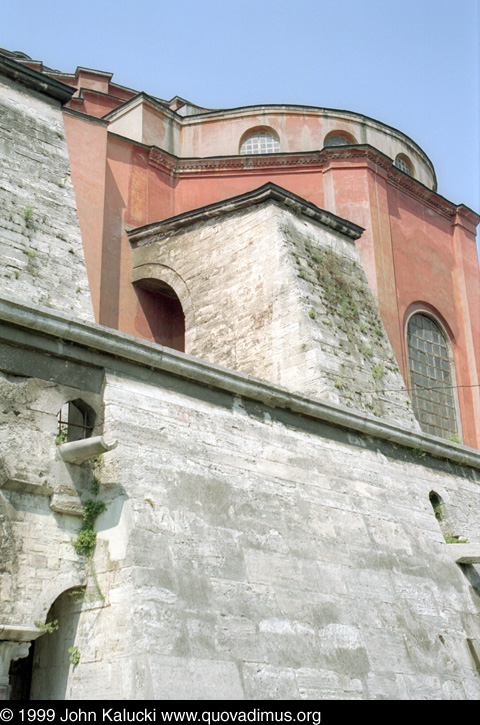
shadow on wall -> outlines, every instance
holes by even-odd
[[[31,669],[31,677],[30,700],[61,700],[65,699],[70,670],[75,666],[72,650],[75,646],[75,641],[80,614],[85,594],[85,589],[74,588],[64,592],[57,598],[48,612],[46,623],[56,623],[57,628],[51,633],[47,633],[38,639],[33,646],[33,654],[29,658]]]
[[[134,286],[138,301],[138,307],[135,322],[135,327],[139,336],[181,352],[185,352],[185,318],[180,300],[172,288],[159,280],[150,279],[138,281]]]

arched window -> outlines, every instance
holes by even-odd
[[[394,165],[403,172],[413,177],[414,175],[413,171],[413,167],[408,157],[403,154],[398,154],[395,159]]]
[[[333,131],[326,136],[324,142],[324,147],[339,146],[355,144],[356,142],[353,136],[345,132],[341,131]]]
[[[278,137],[271,131],[263,129],[257,129],[252,132],[247,132],[240,144],[240,155],[262,154],[275,153],[280,152],[280,146]]]
[[[407,344],[411,389],[412,402],[415,414],[423,430],[428,433],[446,438],[458,435],[455,390],[455,379],[446,335],[436,321],[424,314],[418,313],[410,318],[407,329]]]
[[[79,399],[68,402],[63,405],[57,416],[58,422],[58,442],[61,443],[79,440],[91,437],[95,422],[95,413],[92,408]]]

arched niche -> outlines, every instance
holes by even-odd
[[[137,297],[139,306],[135,322],[138,333],[143,337],[170,348],[184,352],[188,352],[190,348],[195,329],[195,322],[193,308],[189,291],[183,279],[172,269],[164,265],[156,263],[148,263],[135,268],[132,273],[132,281]]]

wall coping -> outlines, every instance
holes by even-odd
[[[87,351],[89,360],[84,363],[109,369],[108,357],[153,370],[160,371],[206,386],[222,390],[237,396],[263,403],[269,407],[282,409],[414,450],[420,455],[424,453],[480,470],[480,451],[365,414],[340,405],[299,394],[280,386],[161,346],[97,324],[80,322],[74,318],[42,308],[33,309],[11,298],[1,297],[0,302],[0,338],[8,343],[35,349],[57,357],[79,361],[79,347]]]

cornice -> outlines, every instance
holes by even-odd
[[[310,221],[316,221],[344,235],[352,241],[360,237],[364,229],[357,225],[321,208],[297,195],[269,181],[257,189],[219,202],[195,209],[165,220],[127,231],[127,236],[134,247],[152,243],[168,235],[195,224],[223,216],[230,213],[250,208],[269,201],[278,203],[287,208],[294,213],[306,217]]]
[[[32,69],[25,65],[14,60],[6,55],[0,53],[0,74],[12,79],[33,90],[43,94],[58,101],[62,104],[68,102],[76,89],[67,85],[45,74]]]
[[[291,170],[312,169],[324,170],[332,161],[345,160],[363,161],[373,163],[377,169],[382,171],[390,185],[415,198],[449,219],[453,219],[460,209],[469,209],[463,205],[457,206],[414,178],[407,175],[395,166],[393,160],[374,147],[366,144],[335,147],[328,147],[321,150],[301,153],[297,152],[257,155],[243,155],[197,158],[178,158],[156,147],[151,147],[149,155],[149,164],[176,178],[209,173],[217,173],[260,172],[266,170],[270,172]],[[476,225],[480,219],[472,210],[468,210],[477,220]]]

